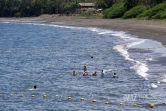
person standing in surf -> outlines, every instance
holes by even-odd
[[[87,70],[87,68],[85,64],[84,66],[84,72],[88,71]]]
[[[104,73],[102,69],[101,72],[102,70],[101,75],[101,77],[104,77]]]
[[[86,64],[85,66],[84,64],[84,69],[83,76],[87,76],[88,75],[87,70]]]

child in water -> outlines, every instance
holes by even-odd
[[[116,74],[115,72],[112,78],[118,78],[118,76]]]
[[[74,70],[72,74],[74,76],[76,76],[76,72]]]
[[[83,76],[87,76],[89,74],[85,71],[84,70]]]
[[[85,66],[84,64],[84,69],[83,76],[87,76],[88,75],[87,70],[86,64]]]
[[[97,76],[97,72],[96,71],[91,75],[93,76]]]

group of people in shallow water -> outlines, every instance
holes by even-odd
[[[83,76],[87,76],[88,75],[87,68],[84,64],[84,69]],[[115,72],[112,78],[118,78],[117,74]],[[101,77],[105,77],[103,76],[105,75],[102,69],[101,71]],[[97,72],[95,71],[93,74],[92,72],[92,76],[97,76]],[[73,71],[72,75],[75,76],[77,75],[75,71]]]
[[[87,76],[88,75],[87,70],[87,68],[84,64],[84,69],[83,76]],[[105,75],[102,69],[101,71],[101,77],[105,77],[103,76]],[[118,78],[118,74],[117,76],[115,72],[112,78]],[[92,73],[92,76],[97,76],[97,72],[95,71],[96,72]],[[72,75],[75,76],[77,75],[75,71],[73,71]],[[36,84],[33,89],[36,90],[37,88]]]

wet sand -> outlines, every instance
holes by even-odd
[[[81,17],[71,16],[65,16],[47,15],[43,15],[39,17],[21,18],[0,18],[0,21],[13,22],[18,22],[43,23],[49,24],[64,25],[72,26],[85,27],[96,27],[101,28],[114,30],[119,31],[124,31],[130,34],[138,36],[139,38],[143,38],[156,40],[163,43],[163,45],[166,45],[166,22],[161,21],[149,20],[127,20],[109,19],[95,19],[97,18],[90,19]]]

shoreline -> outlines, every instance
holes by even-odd
[[[150,39],[155,40],[162,43],[164,45],[166,45],[166,22],[157,21],[151,20],[126,20],[108,19],[93,19],[83,18],[72,16],[61,16],[43,15],[39,17],[12,18],[0,18],[0,22],[12,22],[31,23],[41,23],[57,25],[75,26],[78,27],[94,27],[99,28],[108,29],[116,31],[123,31],[129,34],[137,36],[139,38]]]

